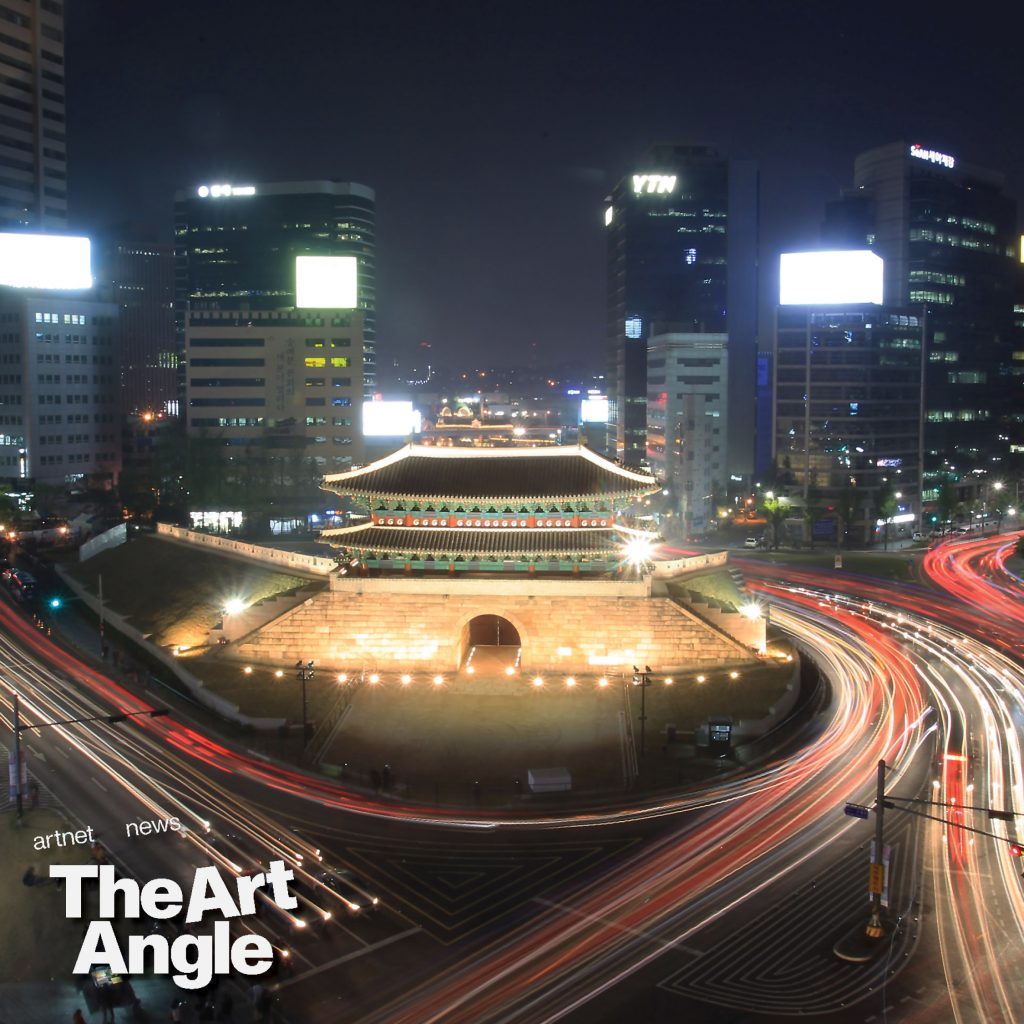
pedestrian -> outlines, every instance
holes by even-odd
[[[72,1019],[72,1024],[87,1024],[80,1008],[75,1010]]]
[[[376,792],[380,791],[382,783],[381,773],[375,768],[370,771],[371,785]]]
[[[382,784],[382,788],[385,790],[389,790],[391,785],[391,769],[389,764],[385,764],[383,768],[381,776]]]
[[[34,780],[32,780],[29,785],[30,806],[33,809],[37,808],[39,804],[39,788],[38,783]]]
[[[184,1020],[183,1009],[183,1001],[177,1000],[171,1003],[169,1018],[175,1024],[180,1024]]]

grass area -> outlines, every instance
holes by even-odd
[[[842,552],[842,569],[837,571],[868,575],[899,582],[915,582],[916,578],[912,553],[919,549],[910,548],[899,552]],[[782,564],[789,564],[804,567],[836,571],[834,567],[835,551],[768,552],[745,550],[739,557]]]
[[[688,600],[687,590],[695,592],[708,601],[727,607],[738,607],[751,599],[743,593],[728,571],[718,571],[686,577],[680,580],[667,582],[669,590],[678,592],[682,600]]]
[[[273,596],[293,591],[309,583],[309,579],[157,537],[137,537],[126,544],[67,567],[69,574],[96,594],[102,574],[104,605],[127,618],[159,646],[180,645],[192,647],[206,643],[208,631],[221,620],[226,600],[237,597],[250,605]]]
[[[40,808],[26,812],[23,826],[17,828],[13,810],[0,820],[0,862],[8,873],[7,882],[0,890],[0,947],[5,953],[0,959],[0,982],[48,981],[55,976],[67,977],[77,956],[83,935],[83,921],[67,919],[64,912],[64,893],[54,884],[26,886],[21,883],[23,874],[31,865],[38,876],[46,878],[49,864],[78,864],[91,862],[89,845],[67,847],[38,852],[32,847],[35,836],[75,828],[53,810]]]

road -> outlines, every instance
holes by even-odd
[[[758,1012],[820,1014],[855,1004],[848,1019],[865,1019],[860,1001],[871,988],[923,1003],[932,1019],[1012,1020],[1007,1008],[1024,1003],[1009,971],[1019,972],[1019,882],[997,840],[968,841],[957,830],[907,814],[891,814],[893,928],[891,957],[853,971],[830,955],[837,934],[866,915],[866,824],[842,816],[844,801],[871,802],[876,761],[889,763],[889,792],[957,804],[965,825],[985,816],[964,806],[969,794],[979,808],[1006,796],[1021,802],[1020,753],[1009,740],[1023,687],[1016,665],[991,644],[854,595],[837,600],[764,582],[773,599],[772,619],[818,661],[833,683],[830,709],[813,721],[798,754],[778,754],[751,774],[668,799],[556,818],[469,817],[370,797],[268,762],[205,737],[183,720],[156,719],[99,730],[94,726],[41,730],[29,748],[46,759],[46,781],[83,822],[96,822],[113,854],[142,876],[186,874],[189,866],[212,862],[243,872],[280,855],[297,867],[307,899],[295,920],[267,911],[260,923],[291,963],[278,980],[280,1005],[293,1021],[618,1021],[623,1005],[647,1005],[645,1020],[677,1019],[684,1006],[692,1019],[756,1019]],[[146,706],[91,668],[56,650],[8,609],[2,608],[4,674],[39,720]],[[175,815],[189,825],[186,839],[121,837],[125,821]],[[969,767],[956,779],[935,753],[959,731],[971,742]],[[354,871],[364,890],[342,898],[317,882],[323,867]],[[932,993],[935,972],[918,966],[940,964],[951,996]],[[384,909],[368,911],[367,896],[380,894]]]

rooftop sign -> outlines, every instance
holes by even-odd
[[[197,195],[201,198],[214,197],[212,198],[247,196],[251,196],[256,194],[255,186],[250,185],[244,186],[234,186],[230,184],[219,184],[207,185],[203,184],[197,187]]]
[[[357,258],[353,256],[297,256],[295,260],[296,272],[296,308],[353,309],[358,307],[357,273]]]
[[[924,148],[917,144],[910,145],[909,155],[928,162],[938,164],[951,169],[955,166],[955,158],[950,155],[944,154],[940,152]]]
[[[635,195],[646,194],[672,194],[676,189],[677,175],[647,174],[634,174],[632,177],[633,191]]]

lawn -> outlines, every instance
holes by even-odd
[[[899,582],[913,582],[917,580],[914,568],[915,562],[913,553],[923,549],[912,548],[896,552],[842,552],[842,572],[867,575]],[[740,559],[747,559],[819,569],[835,571],[834,561],[836,553],[833,548],[828,550],[792,552],[788,551],[766,552],[750,550],[735,556]]]
[[[102,552],[87,561],[66,566],[70,575],[97,594],[101,575],[104,605],[129,619],[141,632],[151,634],[153,642],[159,646],[179,645],[192,647],[206,643],[209,630],[221,620],[226,600],[237,597],[250,604],[309,585],[310,579],[157,537],[138,537],[119,547]]]

